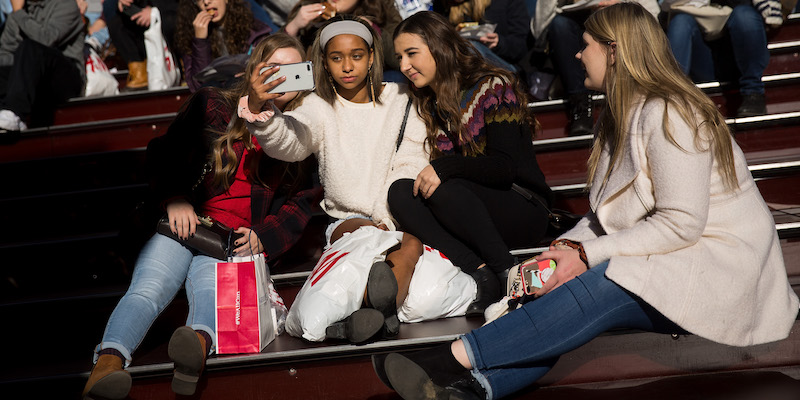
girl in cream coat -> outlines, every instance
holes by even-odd
[[[562,354],[580,346],[608,329],[629,328],[665,333],[689,332],[716,342],[736,346],[746,346],[780,340],[788,335],[798,313],[798,299],[788,282],[773,219],[748,170],[744,156],[733,140],[722,117],[712,102],[683,75],[656,20],[637,3],[621,3],[597,11],[587,20],[583,51],[576,55],[586,70],[585,86],[606,93],[607,106],[595,129],[596,137],[589,163],[590,213],[538,258],[556,260],[557,270],[537,294],[541,297],[448,345],[407,356],[392,354],[374,361],[377,374],[404,398],[442,398],[457,393],[464,398],[501,398],[509,395],[541,378]]]

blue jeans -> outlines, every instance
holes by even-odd
[[[663,333],[680,333],[684,331],[641,300],[605,277],[606,263],[593,268],[548,294],[517,309],[487,325],[464,335],[463,339],[473,370],[473,374],[486,390],[489,399],[505,397],[533,383],[548,372],[561,355],[588,342],[603,332],[617,328],[630,328]]]
[[[475,40],[471,40],[470,42],[487,61],[491,64],[497,67],[504,69],[513,73],[517,73],[517,68],[496,54],[488,47],[484,44],[479,41]]]
[[[762,79],[763,73],[769,61],[769,52],[767,48],[767,39],[762,17],[751,5],[739,5],[734,8],[726,24],[727,38],[731,43],[733,58],[740,74],[738,78],[741,94],[764,94],[764,86]],[[707,82],[715,79],[712,47],[703,38],[699,26],[692,16],[685,14],[675,14],[671,18],[667,33],[673,53],[676,59],[684,71],[696,82]]]
[[[185,284],[189,307],[186,325],[195,330],[206,331],[215,341],[215,264],[221,261],[205,255],[195,253],[178,242],[160,234],[155,234],[146,244],[140,254],[135,266],[130,287],[110,316],[101,343],[97,346],[96,351],[108,348],[112,348],[121,352],[126,357],[126,366],[130,363],[132,354],[140,344],[152,324],[158,316],[174,298],[180,289]]]
[[[584,87],[585,72],[581,63],[575,56],[583,47],[582,36],[584,29],[582,23],[574,19],[559,14],[555,16],[548,28],[548,40],[550,47],[550,55],[557,73],[560,75],[563,86],[568,96],[580,94],[587,94],[590,92]]]
[[[107,27],[104,28],[92,34],[91,37],[94,37],[101,45],[105,45],[110,39],[110,35]],[[83,15],[88,19],[90,25],[98,19],[102,17],[102,12],[88,12]]]
[[[254,17],[267,25],[272,29],[272,33],[277,33],[280,28],[272,20],[272,19],[262,6],[255,0],[246,0],[249,6]]]

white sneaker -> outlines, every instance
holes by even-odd
[[[9,131],[17,131],[26,130],[27,126],[13,111],[7,110],[0,110],[0,128]]]

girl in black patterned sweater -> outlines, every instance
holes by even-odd
[[[395,49],[402,71],[412,83],[420,114],[427,126],[427,143],[432,150],[432,162],[414,180],[406,179],[395,182],[389,192],[390,209],[404,231],[411,233],[442,252],[478,282],[478,296],[467,314],[482,314],[487,305],[498,300],[502,294],[497,276],[515,263],[508,247],[530,247],[543,238],[547,227],[551,192],[536,161],[532,145],[532,137],[535,121],[528,111],[526,97],[511,74],[488,64],[467,41],[461,38],[444,18],[433,12],[420,12],[403,21],[394,32]]]

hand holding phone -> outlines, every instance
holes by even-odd
[[[287,79],[268,92],[271,93],[284,93],[288,92],[313,90],[315,86],[312,63],[309,61],[304,62],[280,65],[280,69],[264,81],[264,85],[283,76]],[[262,74],[267,71],[270,67],[263,67],[258,74]]]
[[[555,261],[550,259],[538,260],[533,258],[524,262],[519,268],[524,292],[529,295],[535,294],[552,275],[556,267]]]

